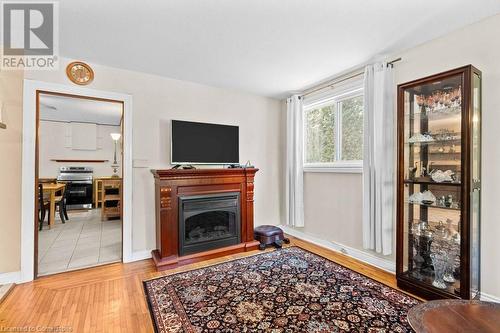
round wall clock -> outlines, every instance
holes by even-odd
[[[74,83],[80,85],[86,85],[90,83],[94,78],[94,73],[91,67],[85,63],[76,61],[77,62],[71,62],[66,68],[66,73],[69,79]]]

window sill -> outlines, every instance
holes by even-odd
[[[303,171],[305,173],[344,173],[357,174],[361,174],[363,171],[363,167],[310,167],[304,166]]]

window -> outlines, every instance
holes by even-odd
[[[362,89],[357,89],[341,95],[328,97],[310,104],[304,104],[304,171],[310,171],[360,172],[362,168],[363,148],[363,119],[364,109]]]

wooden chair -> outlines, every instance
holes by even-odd
[[[38,198],[39,203],[38,212],[39,226],[39,230],[42,230],[44,220],[47,212],[50,208],[50,203],[47,197],[45,196],[44,198],[43,185],[41,184],[38,185],[39,189]]]
[[[62,223],[66,223],[66,220],[70,220],[69,219],[66,208],[67,192],[65,186],[61,191],[61,195],[55,197],[55,209],[59,211],[59,215]],[[43,222],[45,218],[46,212],[49,212],[50,217],[50,200],[45,196],[44,198],[43,188],[43,184],[39,184],[39,207],[40,213],[39,226],[39,230],[42,230],[43,226]]]
[[[59,213],[62,223],[65,223],[67,219],[68,220],[69,220],[66,208],[67,194],[66,187],[64,187],[61,192],[62,192],[60,196],[56,196],[55,201],[56,205],[56,209],[58,209]]]

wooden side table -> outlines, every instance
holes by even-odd
[[[101,207],[102,205],[102,179],[100,178],[94,178],[94,184],[93,188],[94,196],[94,207],[97,208]]]
[[[115,179],[108,179],[102,180],[102,202],[101,219],[104,220],[108,219],[111,217],[121,217],[121,192],[122,180],[119,178]]]
[[[418,333],[495,333],[500,332],[500,303],[495,303],[471,300],[437,300],[420,304],[412,308],[408,313],[408,320],[412,328]]]
[[[118,180],[123,178],[121,178],[108,176],[104,176],[100,177],[94,177],[93,184],[93,194],[94,208],[98,208],[102,207],[103,197],[102,185],[104,180]]]

